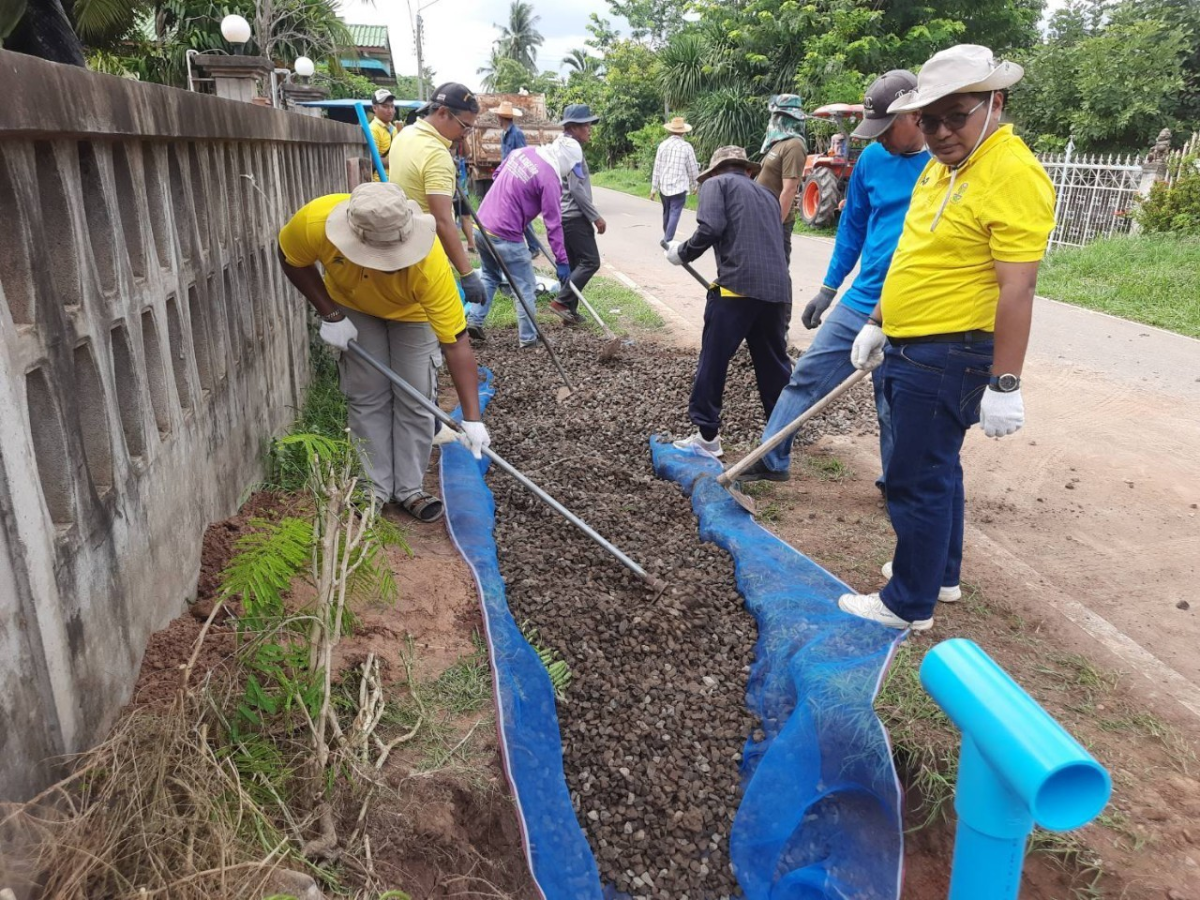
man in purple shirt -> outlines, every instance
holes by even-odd
[[[479,221],[487,234],[496,256],[489,249],[487,240],[480,243],[485,304],[467,304],[468,333],[474,340],[485,340],[483,326],[503,275],[497,256],[502,259],[515,283],[513,287],[532,307],[536,301],[536,282],[530,254],[525,243],[524,232],[539,214],[543,217],[551,250],[555,257],[557,274],[561,282],[569,277],[570,271],[563,233],[561,214],[562,180],[583,158],[576,142],[558,142],[553,145],[516,149],[506,157],[478,211]],[[537,343],[536,329],[520,299],[514,297],[518,320],[518,336],[521,349]]]

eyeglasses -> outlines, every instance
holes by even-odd
[[[465,123],[448,108],[446,108],[447,113],[459,124],[465,134],[473,129],[474,125]]]
[[[918,126],[925,135],[932,135],[937,133],[944,124],[948,130],[956,132],[961,130],[972,115],[985,105],[989,101],[981,100],[977,105],[967,112],[961,112],[951,113],[943,117],[936,117],[923,115],[918,118]]]

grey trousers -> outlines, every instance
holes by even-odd
[[[395,387],[381,374],[354,355],[343,352],[339,362],[341,388],[347,399],[349,431],[357,444],[363,469],[380,503],[394,499],[400,503],[420,491],[430,458],[435,425],[434,417]],[[437,369],[443,362],[439,344],[428,323],[395,322],[341,307],[358,329],[357,342],[372,356],[392,369],[406,382],[436,403]]]

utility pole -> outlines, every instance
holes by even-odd
[[[418,99],[422,101],[427,100],[424,78],[423,53],[423,20],[419,11],[416,16],[416,24],[415,28],[416,42],[416,51],[418,70]]]

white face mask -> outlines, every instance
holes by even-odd
[[[991,120],[994,102],[995,91],[991,91],[987,101],[987,113],[983,127],[977,140],[969,153],[958,163],[949,167],[951,177],[947,192],[930,227],[931,232],[935,230],[942,217],[954,190],[958,171],[968,162],[981,145],[987,135]]]

